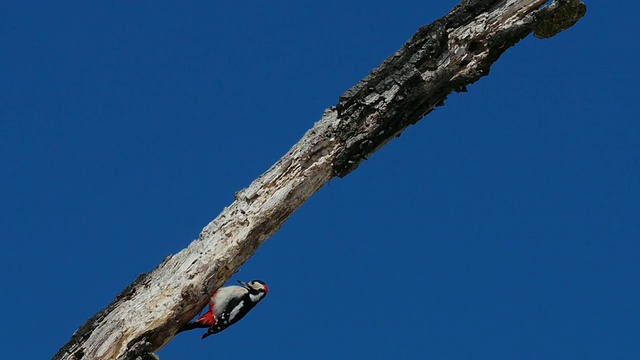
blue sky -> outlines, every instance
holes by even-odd
[[[636,22],[639,4],[627,0],[625,12],[599,1],[587,1],[588,13],[575,27],[547,41],[528,38],[508,51],[485,77],[387,145],[346,178],[333,180],[299,209],[275,236],[266,242],[233,279],[262,279],[270,285],[270,295],[240,323],[222,333],[201,341],[199,332],[183,333],[159,353],[162,359],[256,358],[299,359],[356,358],[379,359],[638,359],[640,323],[640,136]],[[4,294],[0,308],[4,327],[0,351],[6,359],[50,359],[84,321],[105,306],[140,273],[151,271],[166,255],[179,252],[248,184],[281,157],[340,95],[401,46],[421,26],[447,13],[458,1],[369,1],[182,3],[164,1],[110,2],[13,2],[4,6],[0,29],[3,71],[0,95],[0,208]]]

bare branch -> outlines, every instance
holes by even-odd
[[[371,154],[443,103],[447,96],[454,91],[466,91],[466,87],[489,73],[490,67],[504,51],[532,32],[541,38],[550,37],[571,26],[585,14],[586,6],[578,0],[557,0],[546,7],[544,0],[467,0],[455,7],[448,15],[421,29],[400,49],[359,83],[341,96],[337,106],[327,109],[323,116],[288,153],[247,188],[237,193],[234,202],[203,230],[199,238],[178,254],[168,257],[148,275],[143,274],[126,289],[107,307],[94,316],[76,332],[68,343],[55,355],[53,359],[137,359],[160,348],[170,341],[179,327],[194,317],[206,304],[210,293],[224,284],[264,241],[274,234],[295,210],[332,178],[346,176]]]

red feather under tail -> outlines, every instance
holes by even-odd
[[[216,321],[211,308],[210,310],[195,321],[187,324],[180,328],[176,334],[181,332],[198,328],[208,328],[214,325]]]

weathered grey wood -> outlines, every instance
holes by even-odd
[[[323,116],[288,153],[247,188],[237,193],[234,202],[202,230],[199,238],[178,254],[167,257],[151,274],[143,274],[126,289],[108,306],[85,323],[53,359],[136,359],[158,349],[171,340],[179,327],[190,320],[207,304],[208,294],[225,283],[265,240],[275,233],[296,209],[333,177],[344,177],[375,151],[444,102],[452,91],[466,91],[466,86],[488,74],[490,67],[504,51],[532,32],[540,38],[550,37],[571,26],[585,14],[587,8],[578,0],[557,0],[545,7],[546,0],[468,0],[455,7],[448,15],[421,29],[397,52],[341,97],[337,106],[327,109]]]

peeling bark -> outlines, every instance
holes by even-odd
[[[295,210],[332,178],[346,176],[371,154],[443,103],[450,93],[466,91],[466,86],[489,74],[490,67],[502,53],[532,32],[539,38],[551,37],[574,24],[586,13],[586,6],[578,0],[557,0],[548,5],[546,0],[465,0],[447,15],[420,29],[405,45],[355,86],[341,96],[337,105],[326,110],[323,116],[288,153],[249,186],[236,194],[235,201],[202,230],[200,237],[179,253],[168,257],[149,274],[142,274],[109,305],[82,325],[52,359],[142,359],[169,342],[181,325],[187,323],[205,307],[210,293],[224,284],[242,264],[246,262],[263,242],[275,233]]]

